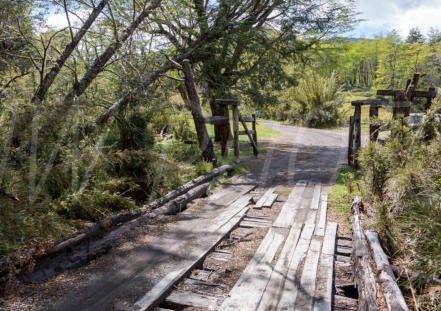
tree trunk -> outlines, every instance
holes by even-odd
[[[202,157],[206,160],[211,162],[216,166],[216,158],[214,152],[213,144],[208,134],[204,118],[200,104],[200,100],[195,86],[193,75],[189,60],[184,60],[182,64],[182,69],[184,73],[185,77],[185,82],[186,95],[183,95],[189,97],[185,99],[189,104],[195,125],[196,130],[198,138],[199,145],[202,152]]]

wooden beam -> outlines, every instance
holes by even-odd
[[[205,117],[204,119],[205,123],[216,125],[225,124],[228,122],[228,118],[225,116],[212,116],[210,117]]]
[[[216,104],[223,105],[227,105],[238,106],[240,104],[239,100],[233,99],[216,99],[215,102]]]
[[[273,193],[275,189],[276,188],[271,188],[267,190],[257,202],[254,207],[255,208],[262,208],[264,204]]]
[[[361,201],[361,197],[355,197],[351,207],[353,214],[351,221],[351,226],[353,234],[353,254],[352,258],[354,263],[353,270],[354,268],[354,279],[357,286],[359,297],[358,301],[359,303],[359,311],[379,311],[377,304],[377,298],[376,283],[370,261],[369,251],[366,245],[366,241],[361,223],[360,215]]]
[[[352,106],[368,105],[380,107],[383,105],[384,101],[380,99],[366,99],[362,100],[358,100],[354,101],[351,102]]]
[[[407,305],[400,289],[395,279],[395,276],[390,264],[387,256],[384,252],[379,241],[377,233],[372,231],[367,231],[366,234],[370,247],[372,251],[381,282],[382,289],[388,309],[389,310],[404,311],[408,311]]]

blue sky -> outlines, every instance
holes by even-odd
[[[356,0],[356,10],[360,13],[359,18],[363,19],[348,36],[353,37],[358,37],[371,38],[379,33],[386,34],[393,29],[397,30],[403,38],[407,36],[410,28],[418,27],[425,35],[432,26],[441,30],[441,0]]]
[[[372,38],[378,34],[386,35],[389,31],[396,29],[404,39],[412,27],[418,27],[425,35],[432,26],[441,30],[441,0],[356,0],[356,10],[360,13],[358,18],[364,20],[357,24],[354,30],[345,36],[354,37]],[[64,13],[50,15],[47,20],[47,25],[57,28],[64,27],[67,25]],[[85,11],[76,13],[87,17],[88,12]],[[72,16],[73,23],[78,19]]]

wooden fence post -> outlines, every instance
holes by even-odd
[[[228,156],[228,148],[227,143],[228,145],[229,127],[229,110],[227,105],[221,105],[222,109],[223,116],[227,117],[227,122],[221,126],[221,149],[222,157],[225,158]]]
[[[376,142],[378,135],[379,126],[377,125],[372,124],[372,119],[374,118],[378,118],[378,111],[379,107],[377,105],[373,104],[371,104],[369,110],[369,114],[370,122],[369,131],[370,141],[372,142]]]
[[[255,140],[256,147],[257,145],[257,137],[256,122],[256,115],[254,114],[252,114],[253,121],[252,124],[252,129],[254,132],[253,137],[254,142]]]
[[[233,125],[234,145],[234,155],[237,157],[239,157],[239,114],[238,107],[237,105],[233,105]]]
[[[348,165],[351,166],[353,165],[353,145],[354,137],[353,139],[354,127],[354,121],[353,116],[350,116],[349,131],[348,151]]]
[[[356,104],[355,108],[354,117],[354,148],[353,155],[354,159],[353,163],[355,168],[358,168],[358,152],[361,146],[361,106]]]
[[[427,112],[428,108],[429,110],[432,103],[433,98],[431,97],[427,97],[426,99],[425,110]],[[432,87],[427,90],[430,92],[435,92],[436,90],[436,89]]]

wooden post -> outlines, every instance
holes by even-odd
[[[237,105],[233,105],[233,125],[234,147],[234,155],[237,157],[239,157],[239,114],[238,107]]]
[[[254,114],[252,114],[253,121],[252,124],[252,130],[254,131],[253,135],[253,139],[257,147],[258,144],[257,142],[257,138],[256,121],[256,115]]]
[[[360,104],[355,106],[354,119],[354,144],[353,159],[353,164],[355,168],[358,168],[358,152],[361,146],[361,108]]]
[[[372,124],[372,119],[374,118],[378,118],[378,106],[376,105],[371,104],[370,107],[369,111],[370,123],[369,131],[370,137],[370,141],[372,142],[376,142],[378,135],[379,126],[377,125]]]
[[[429,110],[432,103],[433,98],[431,97],[426,97],[425,111]],[[435,88],[432,87],[427,90],[430,92],[434,92],[436,91]]]
[[[222,110],[223,116],[227,117],[227,122],[221,126],[221,149],[222,157],[225,158],[228,156],[228,145],[227,147],[229,132],[229,110],[227,105],[222,105]]]
[[[353,144],[354,138],[353,139],[354,128],[354,120],[353,116],[350,116],[349,130],[349,134],[348,151],[348,165],[351,166],[353,165]]]

